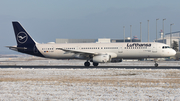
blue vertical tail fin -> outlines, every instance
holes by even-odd
[[[31,38],[31,37],[21,25],[19,22],[12,22],[13,26],[16,39],[17,43],[17,47],[23,47],[30,46],[34,46],[36,42]]]
[[[13,49],[19,52],[20,52],[32,55],[43,57],[43,56],[40,52],[36,46],[37,41],[36,43],[31,37],[21,25],[19,22],[12,22],[14,30],[15,36],[17,43],[17,47],[10,47],[8,48]]]

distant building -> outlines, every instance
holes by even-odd
[[[97,41],[97,39],[56,39],[56,43],[93,43]]]
[[[114,43],[119,42],[124,42],[124,39],[113,39],[110,41]],[[132,42],[141,42],[141,40],[139,39],[132,39]],[[131,42],[131,40],[129,39],[125,39],[125,42]]]
[[[111,39],[109,38],[99,38],[97,42],[95,43],[111,43]]]
[[[170,46],[170,44],[172,45],[174,40],[175,41],[178,43],[178,47],[180,44],[180,31],[176,31],[178,32],[167,33],[165,34],[164,39],[164,43]],[[163,33],[161,30],[161,38],[160,38],[154,41],[157,42],[163,43]],[[171,37],[171,44],[170,42],[170,33],[172,35]],[[179,49],[180,51],[180,46]]]
[[[97,39],[56,39],[56,43],[111,43],[112,42],[113,43],[124,42],[124,39],[116,39],[104,38],[101,38]],[[141,40],[136,37],[138,36],[134,36],[132,40],[132,42],[141,42]],[[131,42],[131,38],[129,37],[128,36],[125,40],[125,42]]]
[[[112,39],[111,42],[115,43],[116,42],[124,42],[124,39]],[[134,36],[132,40],[132,42],[141,42],[141,40],[136,37],[138,36]],[[125,42],[131,42],[131,38],[129,37],[128,36],[125,40]]]

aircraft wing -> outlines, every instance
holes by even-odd
[[[59,49],[64,51],[67,52],[78,54],[93,55],[100,55],[100,53],[92,52],[79,50],[71,50],[60,48]]]
[[[111,55],[111,58],[116,58],[117,56],[117,54],[113,52],[92,52],[88,51],[76,50],[69,50],[61,48],[58,49],[65,51],[66,52],[68,52],[78,54],[84,55],[85,56],[89,55],[93,56],[102,55]]]

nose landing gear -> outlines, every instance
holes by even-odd
[[[155,64],[153,65],[156,67],[158,67],[157,59],[158,58],[154,59]]]
[[[155,62],[154,66],[155,64],[155,67],[158,67],[158,63]]]

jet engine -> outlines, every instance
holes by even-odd
[[[92,60],[94,61],[92,62],[99,63],[105,63],[111,61],[111,56],[109,55],[97,55],[99,56],[94,56]]]

